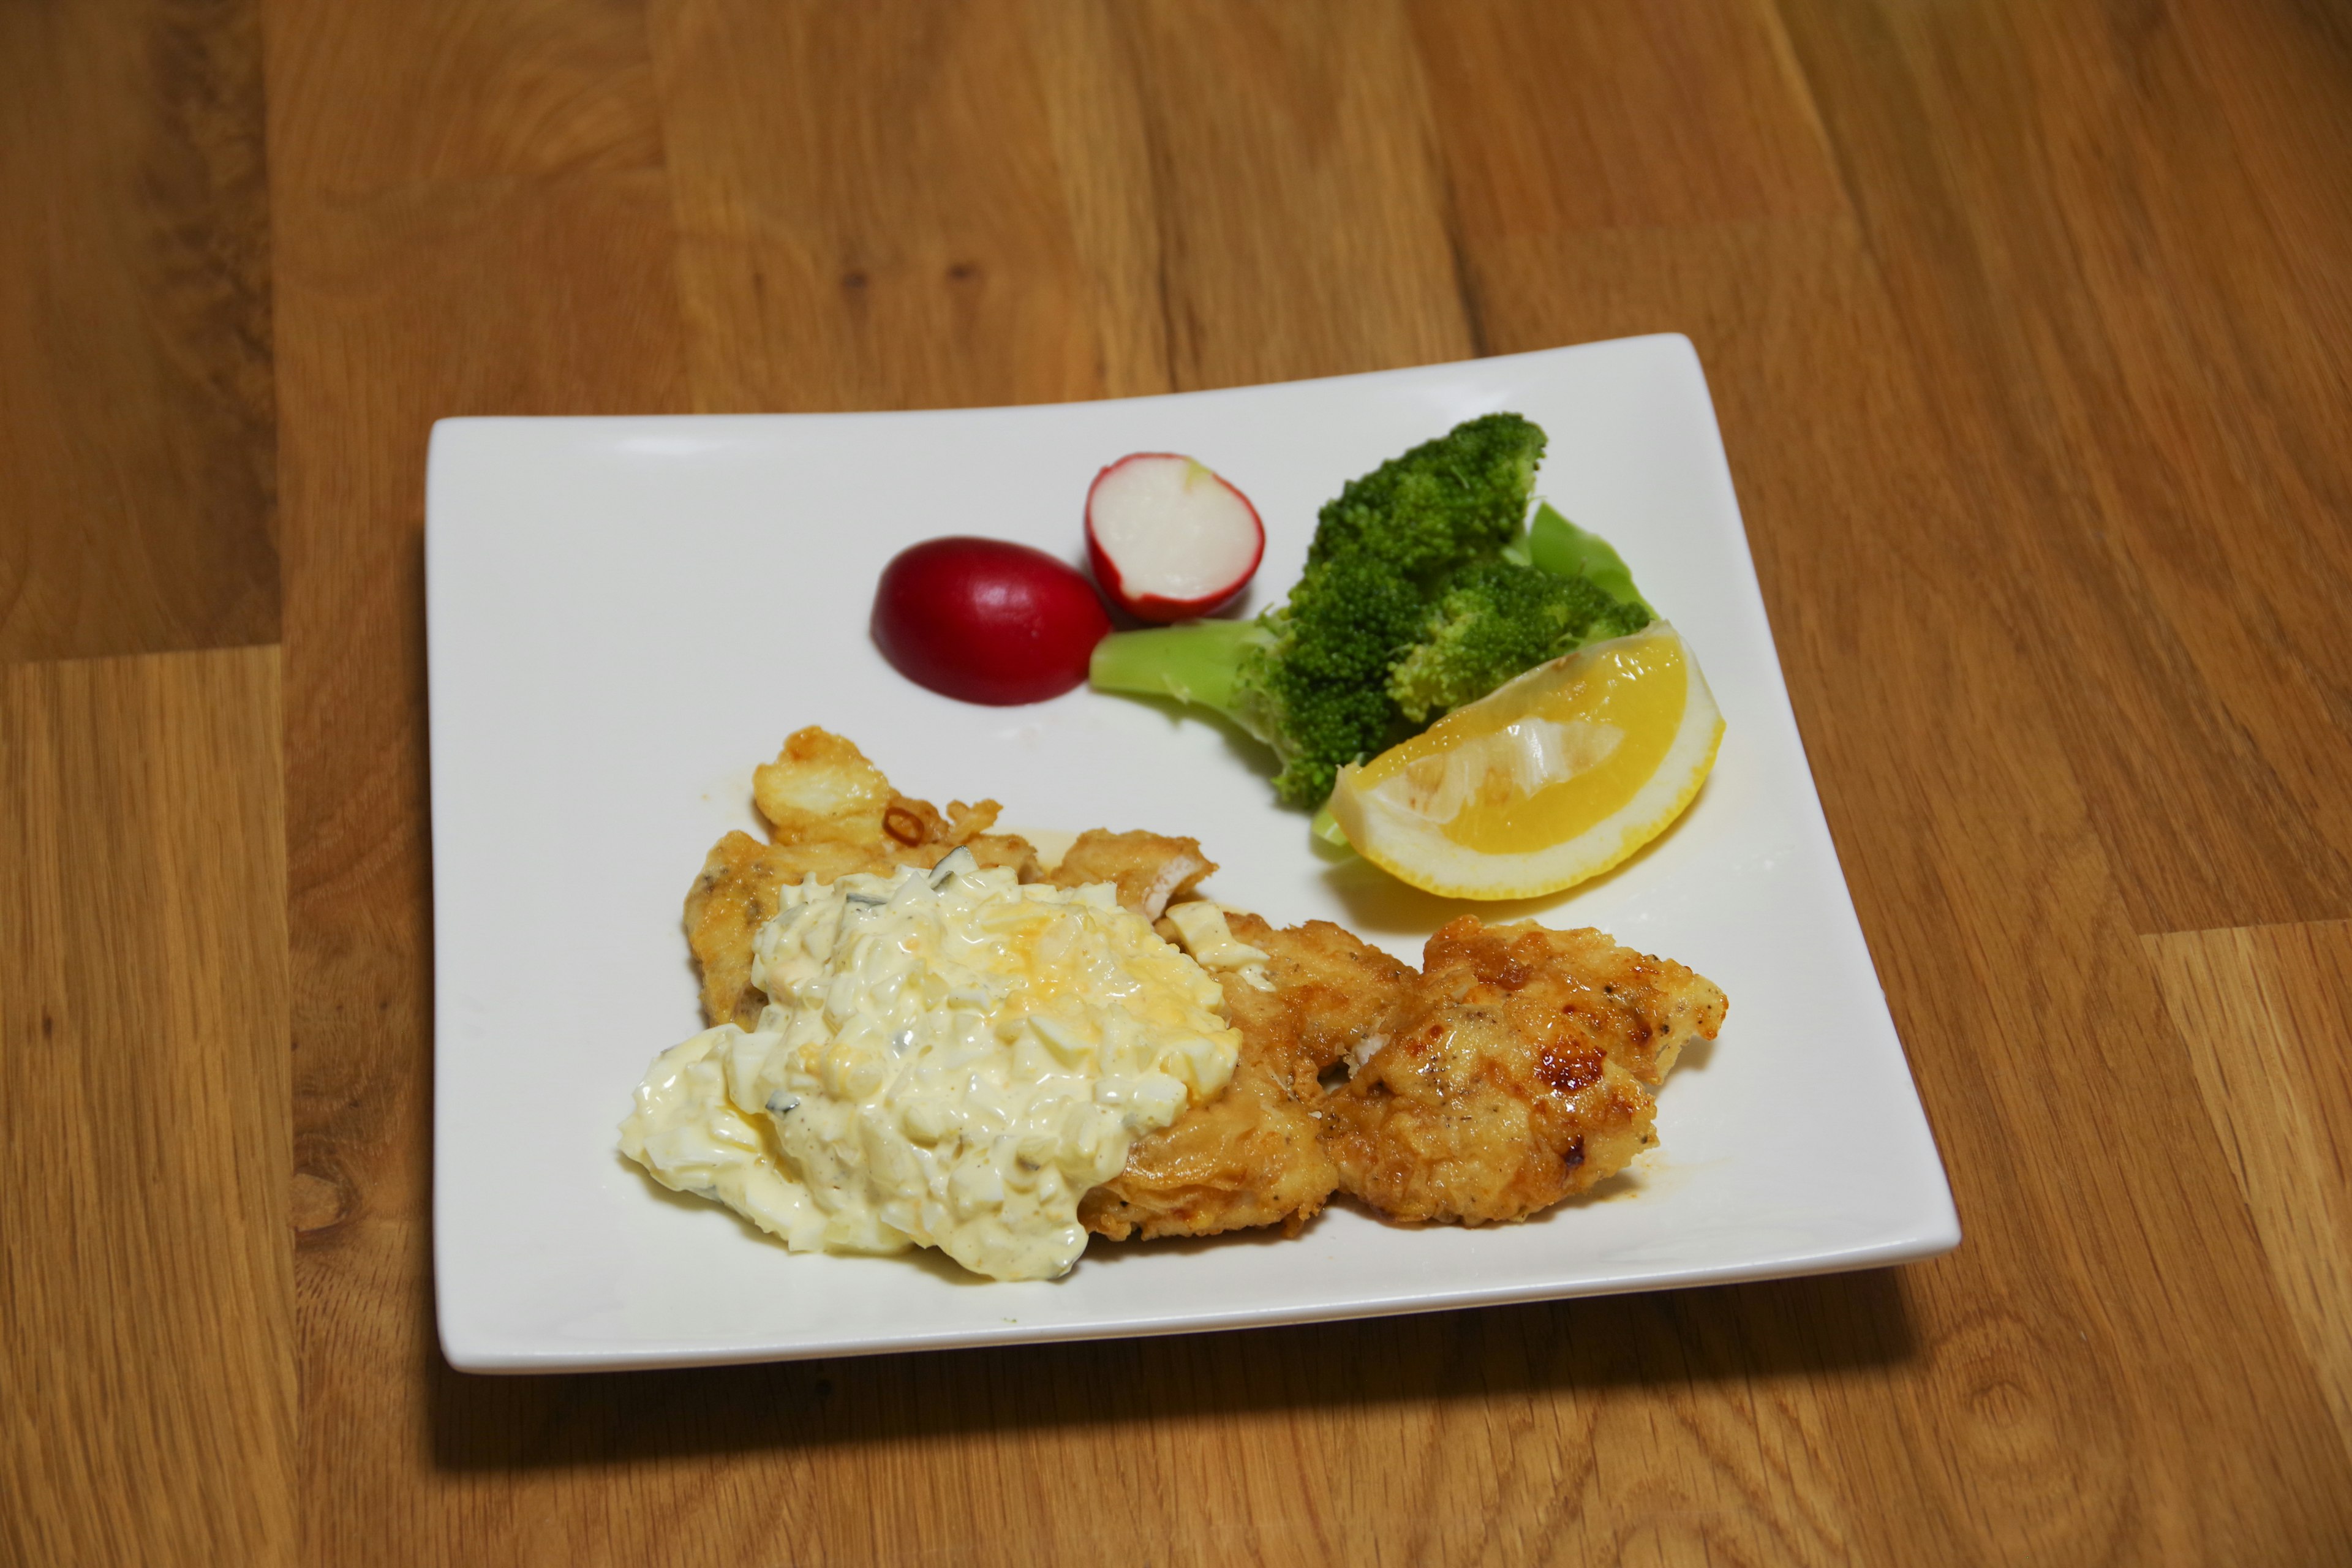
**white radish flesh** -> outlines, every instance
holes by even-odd
[[[1254,508],[1241,492],[1203,465],[1185,456],[1135,453],[1101,470],[1089,492],[1086,514],[1089,555],[1098,582],[1114,604],[1142,619],[1165,623],[1210,612],[1239,592],[1254,574],[1264,551],[1264,529]]]

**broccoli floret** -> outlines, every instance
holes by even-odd
[[[1417,729],[1457,707],[1484,696],[1517,675],[1594,640],[1638,633],[1652,618],[1645,607],[1619,601],[1584,576],[1564,577],[1497,559],[1473,564],[1458,574],[1441,597],[1424,636],[1390,671],[1386,692]]]
[[[1113,635],[1097,647],[1090,677],[1096,689],[1170,696],[1218,710],[1274,748],[1281,763],[1275,788],[1285,802],[1311,807],[1328,797],[1340,765],[1363,760],[1424,728],[1435,715],[1483,694],[1528,668],[1633,618],[1632,631],[1651,617],[1580,576],[1558,576],[1527,564],[1521,532],[1546,438],[1539,427],[1514,414],[1477,417],[1350,482],[1322,510],[1305,571],[1286,603],[1250,623],[1215,622]]]
[[[1353,557],[1368,558],[1424,585],[1469,562],[1492,554],[1515,539],[1522,527],[1547,439],[1541,428],[1516,414],[1500,413],[1472,419],[1347,484],[1339,497],[1322,508],[1302,582],[1293,594],[1294,606],[1326,563]]]

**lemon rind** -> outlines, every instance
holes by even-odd
[[[1688,684],[1683,718],[1659,766],[1624,805],[1571,839],[1520,855],[1497,855],[1473,850],[1446,837],[1441,829],[1362,791],[1349,791],[1343,782],[1360,769],[1345,767],[1329,807],[1358,853],[1403,882],[1438,896],[1487,900],[1543,896],[1570,888],[1612,870],[1664,832],[1691,805],[1712,770],[1725,730],[1724,720],[1687,642],[1682,647]],[[1401,841],[1413,845],[1415,865],[1406,865],[1377,846]]]

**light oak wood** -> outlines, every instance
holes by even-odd
[[[294,1561],[296,1404],[290,1249],[283,1222],[289,1177],[286,924],[278,655],[271,649],[0,667],[0,1063],[6,1130],[0,1194],[0,1561],[28,1564],[271,1564]]]
[[[2277,1289],[2284,1297],[2347,1450],[2352,1451],[2352,922],[2170,934],[2145,939],[2173,1018],[2185,1041],[2239,1192],[2252,1211]]]
[[[1461,358],[1475,350],[1445,225],[1444,195],[1423,83],[1402,7],[1392,0],[1320,0],[1273,6],[1108,6],[1119,27],[1116,48],[1105,58],[1073,64],[1139,104],[1150,184],[1157,210],[1162,318],[1172,379],[1181,389],[1284,380]]]
[[[276,637],[275,469],[261,71],[255,7],[244,0],[90,0],[89,4],[0,6],[0,660],[266,643]]]
[[[2340,635],[2352,566],[2343,520],[2352,498],[2352,457],[2334,412],[2346,399],[2347,275],[2319,260],[2352,246],[2352,175],[2313,143],[2352,103],[2352,47],[2341,10],[2269,0],[2195,0],[2147,10],[2014,0],[1958,7],[1785,0],[1781,7],[1905,338],[1929,370],[1922,386],[1965,460],[1966,522],[1998,554],[2000,588],[1987,597],[2070,731],[2072,759],[2137,931],[2174,931],[2341,917],[2352,907],[2351,640]]]
[[[0,777],[52,803],[0,833],[41,875],[10,879],[0,1018],[18,1029],[35,954],[137,931],[64,870],[176,854],[175,930],[257,947],[242,1000],[171,1037],[215,1051],[195,1121],[146,1126],[145,1159],[202,1183],[205,1267],[107,1206],[77,1232],[10,1188],[11,1312],[23,1255],[129,1287],[79,1320],[42,1284],[49,1351],[10,1335],[1,1544],[26,1560],[410,1562],[2326,1563],[2352,1553],[2345,1212],[2343,1039],[2352,903],[2350,448],[2338,431],[2352,333],[2352,28],[2294,0],[1913,5],[1892,0],[1349,2],[503,0],[261,5],[258,53],[236,5],[118,3],[0,17],[0,192],[49,192],[0,245],[0,658],[283,635],[286,929],[255,924],[251,882],[198,873],[185,828],[279,820],[268,653],[9,672]],[[428,1235],[431,973],[420,552],[425,441],[442,415],[939,406],[1150,393],[1392,366],[1657,330],[1688,332],[1707,368],[1791,692],[1841,856],[1952,1178],[1969,1239],[1952,1258],[1847,1278],[1246,1334],[664,1374],[499,1380],[453,1374],[434,1348]],[[100,1363],[57,1384],[97,1446],[61,1450],[19,1412],[19,1367]],[[83,1055],[147,1044],[132,1000],[77,979]],[[37,301],[71,297],[118,325],[104,353],[59,354]],[[165,813],[132,811],[123,770],[158,754],[203,777]],[[273,1104],[294,1145],[225,1169],[199,1126],[252,1141],[247,1105]],[[166,990],[236,981],[190,938],[171,950]],[[110,530],[58,523],[106,484],[147,499]],[[266,96],[268,202],[235,158]],[[283,600],[253,533],[282,494]],[[189,1371],[191,1302],[236,1331]],[[290,1016],[292,1057],[257,1055],[247,1021]],[[278,1209],[215,1198],[255,1171],[284,1188]],[[9,1158],[30,1158],[26,1112],[57,1086],[15,1090]],[[117,1475],[146,1482],[146,1508],[91,1505]],[[277,332],[235,331],[268,277]],[[231,246],[268,225],[268,268]]]
[[[651,19],[679,232],[677,260],[697,405],[701,409],[824,409],[1031,402],[1099,395],[1089,284],[1057,177],[1046,112],[1015,5],[839,6],[798,2],[749,12],[730,4],[660,6]]]
[[[1558,6],[1521,0],[1467,7],[1421,0],[1411,5],[1416,47],[1437,100],[1454,232],[1470,238],[1667,228],[1843,213],[1845,206],[1835,167],[1773,8],[1752,0],[1668,0],[1643,5]]]

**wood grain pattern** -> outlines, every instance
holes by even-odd
[[[612,0],[525,0],[512,4],[446,0],[426,6],[357,5],[270,31],[272,121],[270,159],[274,188],[344,198],[402,186],[660,168],[665,153],[642,9]]]
[[[2339,158],[2299,159],[2269,114],[2311,128],[2344,112],[2352,62],[2340,11],[2281,3],[2195,0],[2158,7],[2002,3],[1955,8],[1786,0],[1782,6],[1905,335],[1931,365],[1936,414],[1969,456],[1969,521],[2004,549],[2013,629],[2073,734],[2073,756],[2140,931],[2340,918],[2352,911],[2352,646],[2340,634],[2342,606],[2352,598],[2352,548],[2344,531],[2352,466],[2333,410],[2344,405],[2347,288],[2341,269],[2313,271],[2315,250],[2352,243],[2352,170]]]
[[[9,1129],[0,1162],[0,1560],[24,1564],[290,1563],[296,1547],[294,1338],[289,1251],[283,1224],[287,1185],[286,940],[278,658],[272,649],[0,667],[0,1096]]]
[[[1320,0],[1276,6],[1147,5],[1108,7],[1120,27],[1117,53],[1080,66],[1121,86],[1140,104],[1159,221],[1161,301],[1171,376],[1182,390],[1299,378],[1462,358],[1476,350],[1446,231],[1444,192],[1423,81],[1402,6],[1390,0]]]
[[[2176,1026],[2187,1043],[2209,1110],[2221,1132],[2229,1167],[2264,1240],[2266,1258],[2348,1451],[2352,1451],[2352,922],[2321,924],[2171,934],[2145,940]]]
[[[273,542],[275,464],[259,47],[250,0],[105,0],[96,5],[0,6],[0,659],[70,657],[265,642],[276,637],[278,563]]]
[[[1087,270],[1076,248],[1017,5],[842,6],[803,1],[777,6],[690,2],[660,8],[654,29],[680,234],[679,264],[698,408],[800,410],[1038,402],[1100,395]]]
[[[1472,239],[1611,229],[1676,227],[1842,213],[1845,203],[1821,129],[1769,5],[1675,0],[1644,5],[1554,6],[1520,1],[1465,7],[1419,0],[1411,8],[1416,44],[1438,100],[1456,231]]]
[[[1164,285],[1160,209],[1150,125],[1123,60],[1123,18],[1094,0],[1030,0],[1024,12],[1026,37],[1076,257],[1084,279],[1097,333],[1094,357],[1102,396],[1131,396],[1176,390]]]
[[[0,658],[283,636],[284,800],[269,651],[0,670],[0,1013],[9,1115],[0,1555],[13,1561],[1519,1563],[2337,1562],[2352,1555],[2352,1247],[2341,1198],[2352,1095],[2336,1047],[2351,1008],[2351,465],[2338,433],[2352,334],[2352,26],[2300,2],[1696,0],[981,1],[477,0],[318,5],[224,0],[0,9],[0,194],[36,193],[1,238],[0,433]],[[1117,395],[1353,371],[1656,330],[1689,332],[1707,367],[1789,681],[1840,852],[1956,1188],[1969,1240],[1951,1258],[1863,1276],[1275,1331],[688,1373],[502,1380],[453,1374],[434,1348],[428,1238],[431,984],[420,541],[425,442],[441,415],[949,405]],[[145,1051],[174,1093],[131,1108],[139,1194],[53,1174],[94,1148],[100,1059]],[[121,889],[163,889],[146,991],[108,984],[140,935]],[[267,60],[268,203],[253,142]],[[283,491],[283,611],[269,514]]]

